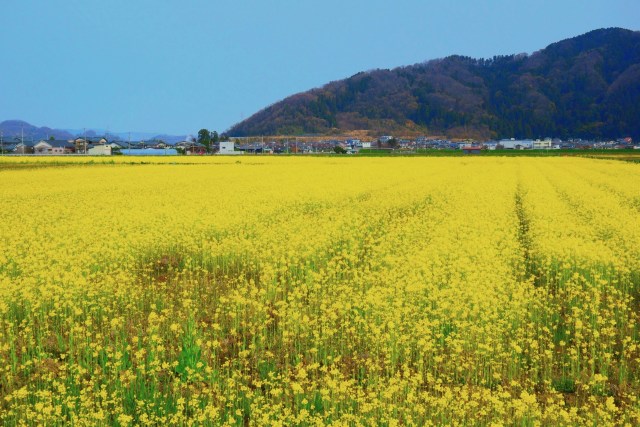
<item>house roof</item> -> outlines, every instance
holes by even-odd
[[[113,146],[117,146],[122,148],[126,148],[127,146],[127,142],[121,141],[110,141],[105,145]]]
[[[14,141],[7,140],[3,140],[3,145],[7,145],[12,144],[16,146],[24,145],[25,146],[30,147],[34,147],[37,143],[38,142],[24,140],[26,141],[23,142],[19,141],[12,140]]]
[[[82,137],[78,137],[73,139],[74,142],[81,142],[86,140],[89,143],[94,143],[102,141],[107,141],[107,138],[103,137],[88,137],[86,138]]]
[[[43,143],[47,144],[53,148],[75,148],[75,145],[71,143],[66,140],[41,140],[35,145],[42,143]]]

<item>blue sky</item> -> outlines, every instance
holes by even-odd
[[[391,68],[455,54],[482,57],[539,50],[553,42],[599,28],[617,26],[639,31],[640,0],[527,0],[345,1],[157,0],[1,0],[0,53],[3,59],[0,74],[0,120],[22,119],[39,126],[108,129],[112,131],[145,131],[175,134],[196,133],[201,127],[223,131],[238,121],[287,96],[373,68]]]

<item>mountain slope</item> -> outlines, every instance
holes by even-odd
[[[170,135],[147,132],[109,132],[105,130],[81,129],[56,129],[48,127],[38,127],[21,120],[5,120],[0,123],[0,130],[4,141],[19,141],[22,136],[24,136],[25,141],[36,141],[51,138],[68,140],[77,137],[105,137],[109,140],[126,140],[130,138],[135,141],[143,140],[147,141],[152,140],[162,140],[166,142],[173,143],[186,139],[185,135]]]
[[[6,142],[10,140],[16,141],[24,135],[25,141],[34,140],[47,139],[52,136],[56,139],[69,139],[73,137],[73,135],[65,130],[58,129],[54,129],[47,127],[38,127],[21,120],[8,120],[0,122],[0,132],[2,132],[3,138]]]
[[[482,59],[455,56],[391,70],[378,70],[359,73],[349,78],[289,97],[264,109],[232,127],[227,133],[236,136],[253,135],[319,133],[335,133],[367,128],[372,135],[382,132],[446,134],[450,136],[501,137],[538,137],[545,136],[608,137],[625,136],[640,137],[640,32],[616,28],[598,30],[553,44],[531,55],[521,54]]]

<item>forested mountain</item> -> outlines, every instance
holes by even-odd
[[[580,36],[555,43],[536,53],[501,56],[485,59],[454,56],[390,70],[377,70],[359,73],[349,78],[289,97],[264,109],[232,127],[227,133],[235,136],[316,133],[335,133],[366,128],[373,135],[382,132],[444,134],[451,137],[543,137],[547,136],[595,138],[611,138],[625,135],[640,139],[640,32],[616,28],[596,30]]]

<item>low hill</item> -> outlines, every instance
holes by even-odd
[[[5,120],[0,123],[0,131],[5,142],[14,141],[18,141],[24,136],[25,141],[35,141],[52,138],[66,140],[85,136],[89,138],[104,137],[111,141],[124,140],[132,139],[133,141],[146,140],[144,141],[158,140],[173,143],[185,140],[188,136],[180,135],[169,135],[150,132],[110,132],[105,130],[83,129],[59,129],[47,127],[37,127],[25,121],[19,120]]]
[[[393,69],[362,72],[343,80],[332,82],[322,87],[291,96],[264,109],[232,127],[227,133],[234,136],[323,133],[341,133],[363,128],[373,135],[388,132],[442,134],[452,137],[542,137],[547,136],[595,138],[610,138],[624,136],[640,137],[640,33],[618,28],[596,30],[580,36],[555,43],[535,53],[501,56],[485,59],[456,56]]]
[[[25,141],[45,139],[52,137],[56,139],[66,139],[73,138],[72,134],[64,130],[58,129],[54,129],[47,127],[38,127],[21,120],[6,120],[1,122],[0,123],[0,130],[4,141],[16,141],[23,137],[24,135]]]

